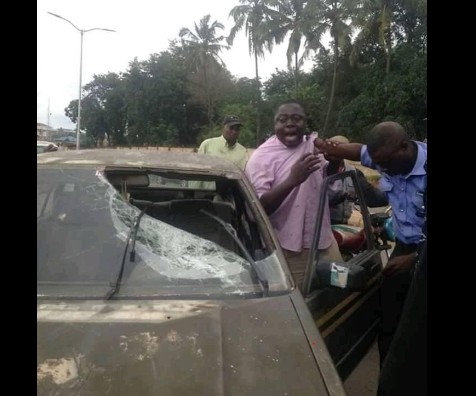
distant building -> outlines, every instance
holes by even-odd
[[[60,143],[65,146],[76,146],[76,130],[61,128],[55,129],[48,125],[41,123],[37,122],[37,140],[42,140]]]
[[[41,123],[37,123],[37,140],[43,140],[47,141],[51,140],[54,134],[55,129],[51,127],[48,125]]]

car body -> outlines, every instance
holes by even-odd
[[[349,261],[368,275],[361,289],[337,287],[328,278],[314,250],[306,278],[307,289],[302,293],[296,287],[271,224],[252,187],[242,171],[226,159],[194,153],[185,153],[97,149],[42,154],[37,161],[37,394],[144,395],[345,395],[342,381],[363,356],[375,338],[377,280],[381,266],[380,255],[373,243],[367,222],[365,229],[369,238],[366,247]],[[316,266],[325,277],[318,279]],[[363,210],[364,220],[368,222],[368,212]]]
[[[44,152],[57,151],[58,149],[58,145],[52,142],[46,141],[41,141],[37,140],[37,154],[44,153]]]

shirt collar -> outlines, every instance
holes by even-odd
[[[427,173],[424,167],[427,159],[427,155],[426,144],[416,141],[411,140],[416,144],[417,148],[417,158],[415,164],[413,168],[408,174],[403,176],[403,177],[407,178],[411,176],[418,175],[423,175],[427,174]]]
[[[417,148],[417,158],[414,165],[412,170],[405,175],[396,175],[403,179],[407,179],[412,176],[421,176],[426,175],[425,165],[426,161],[426,144],[414,140],[411,141],[416,144]],[[391,177],[390,176],[384,173],[387,177]]]
[[[236,141],[235,144],[231,145],[228,142],[224,137],[223,135],[220,135],[221,140],[225,147],[234,148],[236,145]]]
[[[427,173],[424,167],[427,159],[427,155],[426,144],[418,141],[411,140],[411,142],[415,143],[417,147],[417,158],[414,165],[413,169],[408,173],[404,175],[396,175],[395,177],[406,179],[412,176],[417,176],[426,175]],[[381,171],[380,166],[376,169],[388,178],[393,177]]]

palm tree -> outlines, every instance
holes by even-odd
[[[260,124],[261,96],[259,75],[258,68],[258,57],[264,58],[264,50],[272,51],[273,44],[273,40],[264,38],[265,26],[265,22],[268,16],[272,11],[268,4],[269,0],[239,0],[242,5],[235,6],[229,14],[234,20],[235,25],[232,28],[227,39],[228,44],[232,45],[235,37],[238,32],[245,28],[245,33],[248,38],[249,52],[254,55],[255,64],[256,86],[256,107],[257,111],[256,140],[257,146],[260,141]]]
[[[387,76],[390,70],[392,47],[392,23],[393,9],[395,2],[394,0],[376,0],[372,1],[364,1],[362,7],[355,20],[356,25],[361,29],[354,41],[353,48],[350,58],[351,64],[355,64],[365,42],[371,38],[375,38],[382,48],[385,53],[386,59],[386,64],[385,71]]]
[[[333,73],[328,108],[322,132],[324,136],[326,133],[334,101],[337,75],[337,70],[340,50],[344,50],[351,47],[351,37],[354,27],[350,22],[352,18],[360,8],[360,1],[354,0],[320,0],[313,3],[315,8],[312,13],[317,16],[318,23],[314,31],[308,33],[309,48],[315,48],[313,41],[318,39],[319,43],[324,32],[328,31],[332,37],[333,55]]]
[[[294,66],[295,92],[298,87],[298,72],[304,61],[312,51],[324,50],[325,46],[322,41],[325,33],[329,32],[333,40],[334,66],[329,104],[322,133],[325,134],[329,121],[334,99],[339,55],[339,49],[350,45],[351,25],[347,24],[360,1],[356,0],[277,0],[279,15],[271,26],[271,31],[277,43],[281,43],[289,32],[290,35],[287,53],[289,67],[294,56]],[[304,39],[303,52],[300,58],[298,56]]]
[[[289,33],[290,35],[287,51],[288,69],[292,69],[292,63],[294,60],[294,70],[295,90],[297,93],[298,83],[298,77],[299,69],[302,65],[304,61],[309,55],[310,50],[308,37],[311,31],[318,31],[314,28],[318,22],[316,14],[315,1],[299,0],[278,0],[271,3],[276,6],[277,12],[270,14],[270,19],[267,23],[268,29],[268,35],[272,37],[277,45],[282,43]],[[318,37],[313,37],[314,49],[320,47],[320,41]],[[303,54],[299,58],[299,53],[304,39]]]
[[[205,94],[207,105],[207,116],[210,127],[213,122],[213,102],[210,94],[209,77],[207,71],[213,64],[218,63],[224,66],[224,63],[218,54],[224,49],[228,49],[229,47],[220,43],[226,38],[223,36],[216,37],[218,29],[224,30],[224,25],[216,20],[210,25],[210,13],[201,19],[198,26],[194,23],[194,32],[187,28],[182,28],[179,33],[183,45],[193,53],[192,59],[197,59],[196,65],[197,71],[201,70],[203,77]]]
[[[399,27],[396,33],[397,40],[405,42],[413,46],[415,45],[421,47],[422,51],[426,49],[427,30],[427,0],[396,0],[394,20],[395,24]]]

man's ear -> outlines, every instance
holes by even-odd
[[[399,145],[402,150],[407,150],[409,148],[410,142],[407,140],[403,140]]]

